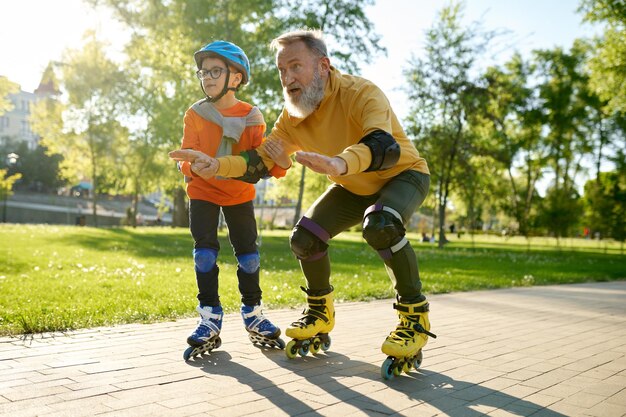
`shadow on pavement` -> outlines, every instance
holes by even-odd
[[[543,417],[566,417],[562,414],[548,409],[543,406],[475,383],[454,379],[443,374],[430,371],[426,368],[414,370],[409,374],[404,374],[385,382],[380,375],[380,368],[370,363],[355,360],[335,352],[330,351],[325,354],[287,359],[284,354],[280,355],[266,353],[267,357],[282,367],[290,370],[328,394],[341,402],[349,404],[369,415],[389,415],[399,413],[399,410],[391,408],[387,405],[398,399],[395,395],[388,395],[385,403],[342,383],[342,378],[358,376],[363,379],[365,385],[370,381],[385,384],[388,388],[402,393],[406,398],[416,401],[411,407],[423,403],[427,404],[452,417],[483,416],[488,412],[498,409],[506,411],[514,415],[527,416],[540,411]],[[254,374],[254,370],[249,370],[249,374]]]
[[[243,385],[247,385],[256,393],[266,398],[270,401],[277,407],[290,415],[305,414],[312,416],[322,416],[300,398],[295,397],[278,386],[272,381],[257,373],[256,371],[231,360],[232,358],[230,354],[224,351],[215,350],[208,354],[201,355],[191,359],[187,363],[191,366],[196,367],[201,369],[208,374],[215,375],[221,375],[234,378]],[[260,348],[266,355],[274,360],[274,357],[284,356],[284,351],[272,348]]]

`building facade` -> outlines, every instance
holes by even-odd
[[[31,106],[38,98],[36,94],[20,90],[18,93],[9,96],[13,106],[12,110],[0,116],[0,144],[4,146],[8,142],[27,142],[29,149],[36,149],[39,140],[38,136],[32,132],[29,119]]]
[[[38,88],[32,93],[21,90],[17,93],[9,95],[10,100],[14,108],[10,111],[0,115],[0,145],[5,145],[9,143],[17,143],[26,142],[29,149],[34,150],[38,145],[40,137],[31,130],[30,118],[32,105],[39,100],[44,98],[56,96],[59,92],[51,64],[45,70]]]

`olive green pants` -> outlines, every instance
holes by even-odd
[[[319,197],[304,215],[326,231],[331,239],[343,231],[362,222],[366,209],[375,204],[391,208],[401,215],[403,226],[407,224],[412,215],[425,199],[430,185],[429,175],[414,171],[406,171],[393,178],[376,194],[368,196],[357,195],[336,184],[331,185],[324,194]],[[425,297],[421,294],[421,283],[416,255],[410,244],[408,243],[383,262],[388,274],[393,283],[399,302],[411,304],[423,301]],[[300,264],[310,290],[314,292],[327,292],[330,287],[330,260],[327,253],[322,257],[312,261],[300,260]],[[404,227],[399,232],[402,238],[405,233]]]

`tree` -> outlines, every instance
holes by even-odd
[[[373,32],[373,24],[365,14],[365,7],[372,5],[374,0],[344,0],[340,2],[329,0],[285,0],[282,5],[283,9],[289,11],[286,15],[286,28],[317,28],[323,31],[328,42],[329,52],[332,64],[345,71],[359,73],[360,69],[359,63],[371,59],[378,54],[386,54],[386,49],[380,45],[380,36]]]
[[[573,188],[567,188],[552,186],[547,189],[546,195],[540,204],[540,211],[538,215],[538,219],[539,225],[552,234],[557,240],[562,237],[571,236],[575,230],[579,227],[583,209],[578,192]]]
[[[467,107],[475,100],[474,96],[479,93],[476,84],[471,75],[480,54],[486,47],[493,34],[482,32],[477,23],[465,29],[461,25],[462,11],[461,4],[453,4],[441,10],[438,21],[426,33],[426,58],[422,59],[413,57],[405,74],[408,84],[407,91],[412,104],[408,118],[407,132],[416,137],[416,145],[423,154],[427,155],[436,197],[439,223],[439,248],[445,243],[445,220],[447,203],[454,184],[462,182],[463,172],[459,164],[460,160],[470,158],[472,150],[471,137],[467,130]]]
[[[543,217],[548,228],[556,237],[564,236],[579,221],[570,214],[578,212],[578,192],[576,188],[576,179],[584,170],[582,163],[584,156],[593,154],[593,138],[584,127],[591,123],[589,108],[590,104],[588,86],[588,77],[584,70],[586,49],[583,43],[575,42],[569,52],[560,49],[534,51],[537,64],[536,76],[539,80],[539,92],[541,101],[543,129],[547,153],[547,163],[554,176],[553,185],[549,191],[544,207],[547,211]],[[566,225],[564,221],[569,221],[571,225]]]
[[[30,149],[27,142],[23,141],[13,140],[8,143],[0,147],[0,155],[6,155],[13,152],[19,155],[19,171],[22,176],[20,183],[20,188],[41,191],[49,191],[54,190],[63,185],[64,181],[60,178],[59,171],[59,164],[62,159],[60,155],[48,155],[46,147],[38,146],[34,149]]]
[[[535,69],[533,63],[525,62],[519,54],[515,54],[503,67],[489,67],[479,82],[483,89],[484,94],[480,95],[470,115],[471,128],[480,137],[476,143],[477,153],[490,157],[503,172],[508,180],[508,195],[504,195],[500,200],[500,207],[516,220],[519,233],[528,237],[530,230],[532,208],[537,196],[535,188],[537,181],[541,178],[546,161],[545,149],[541,133],[542,129],[541,106],[537,88],[531,84],[530,79]]]
[[[626,47],[626,4],[621,0],[582,0],[578,11],[584,12],[584,20],[591,22],[604,22],[607,26],[603,36],[595,40],[594,48],[595,52],[588,63],[591,74],[590,83],[592,87],[598,94],[602,100],[606,101],[610,113],[617,112],[626,113]]]
[[[8,169],[0,169],[0,199],[3,203],[3,208],[2,221],[6,222],[7,199],[13,194],[12,190],[14,185],[21,177],[20,173],[13,174],[7,176],[8,172]]]
[[[9,97],[12,94],[16,94],[19,90],[19,85],[10,81],[6,76],[0,76],[0,116],[13,109],[13,105]]]
[[[617,170],[599,173],[598,178],[589,181],[585,184],[583,202],[585,213],[585,223],[590,229],[593,234],[598,233],[604,237],[610,237],[622,243],[622,253],[624,242],[626,238],[626,161],[626,156],[623,149],[617,154],[616,161]]]
[[[94,32],[88,31],[85,36],[85,43],[81,50],[67,50],[61,65],[62,70],[61,85],[66,94],[66,100],[62,101],[55,97],[51,97],[42,101],[35,106],[31,119],[34,132],[42,136],[42,143],[52,153],[63,155],[62,171],[69,180],[91,179],[93,187],[92,198],[92,208],[95,225],[98,225],[97,214],[98,193],[106,190],[101,185],[111,181],[101,181],[114,171],[115,166],[113,162],[118,141],[126,134],[119,121],[123,117],[119,100],[119,89],[122,85],[123,75],[119,70],[117,65],[106,57],[104,44],[97,39]]]
[[[142,67],[142,73],[127,72],[136,85],[150,86],[150,116],[143,122],[153,146],[173,149],[179,147],[182,128],[182,114],[195,101],[203,97],[196,77],[192,53],[211,40],[224,39],[234,42],[244,49],[251,62],[251,83],[243,88],[238,95],[241,99],[258,105],[263,112],[270,128],[282,107],[281,89],[269,43],[275,37],[286,30],[306,26],[323,28],[332,45],[337,44],[336,63],[354,67],[358,61],[382,50],[378,43],[378,37],[371,34],[371,24],[362,10],[372,0],[354,0],[338,2],[308,2],[296,4],[288,0],[241,0],[147,1],[88,0],[93,5],[104,4],[113,10],[116,17],[134,32],[126,49],[130,66]],[[162,162],[162,169],[173,174],[162,177],[164,188],[175,194],[174,225],[185,225],[184,192],[180,185],[180,176],[174,173],[174,164]]]

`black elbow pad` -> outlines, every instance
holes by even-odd
[[[246,172],[243,176],[234,178],[238,180],[253,184],[258,182],[261,179],[266,178],[270,176],[269,171],[263,162],[262,158],[258,154],[257,150],[250,150],[239,153],[246,160],[247,164],[247,168]]]
[[[367,172],[385,170],[394,166],[398,161],[400,157],[400,147],[396,140],[388,133],[382,130],[375,130],[362,138],[359,143],[362,143],[369,147],[372,156],[371,165],[364,171]]]

